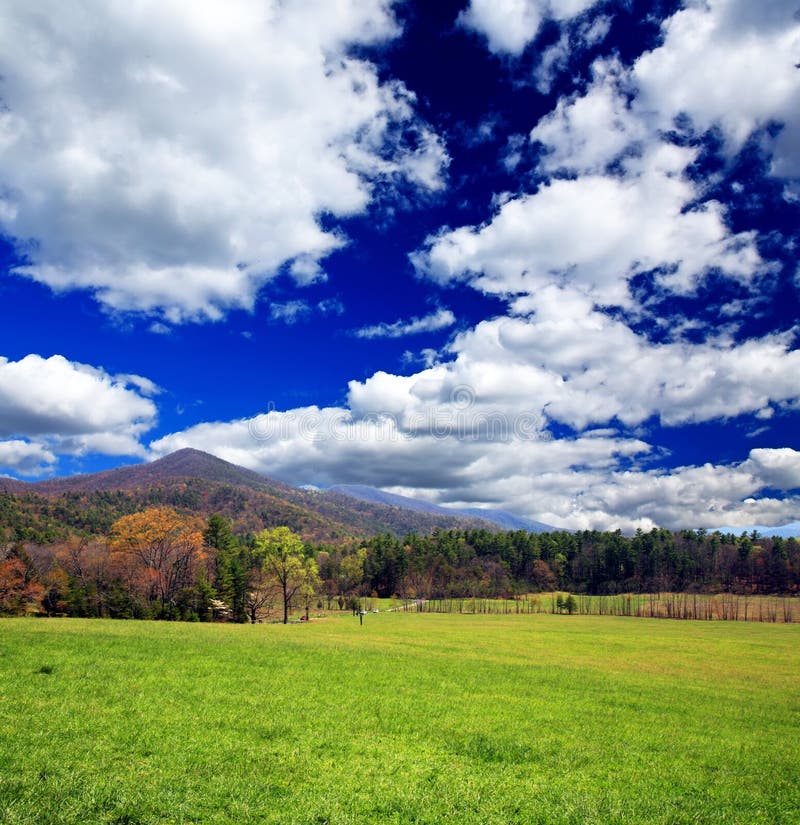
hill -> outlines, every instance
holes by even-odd
[[[449,508],[401,495],[389,493],[369,486],[353,484],[346,484],[333,486],[328,490],[364,501],[386,504],[408,510],[445,516],[478,519],[487,521],[504,530],[523,530],[536,533],[552,532],[558,529],[540,522],[521,517],[504,510],[477,508]]]
[[[302,490],[195,449],[183,449],[150,463],[122,467],[103,472],[34,482],[0,479],[0,526],[10,537],[41,543],[53,542],[73,532],[94,535],[106,533],[117,517],[151,506],[165,505],[206,517],[216,512],[231,520],[236,531],[244,533],[284,524],[303,536],[306,541],[341,543],[381,533],[400,535],[414,532],[424,534],[436,529],[493,528],[487,521],[445,513],[424,513],[377,502],[359,500],[335,491]]]
[[[0,479],[0,491],[4,488],[11,493],[34,493],[48,495],[57,495],[73,491],[83,492],[144,489],[161,485],[175,480],[189,478],[259,490],[272,490],[284,492],[294,489],[290,486],[196,449],[185,448],[149,463],[125,466],[102,472],[49,479],[36,482],[25,482],[9,479]]]

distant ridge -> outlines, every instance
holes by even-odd
[[[389,493],[366,485],[350,484],[334,485],[328,490],[361,500],[385,504],[408,510],[450,516],[458,516],[481,519],[505,530],[523,530],[535,533],[559,531],[559,529],[546,524],[519,516],[504,510],[477,508],[452,508],[436,505],[410,497]]]
[[[769,527],[761,525],[755,525],[740,527],[729,527],[707,528],[707,532],[719,532],[722,534],[732,534],[739,537],[742,533],[751,533],[754,531],[763,537],[800,538],[800,522],[796,522],[777,527]]]
[[[460,514],[488,520],[505,530],[524,530],[535,533],[550,532],[558,532],[562,529],[534,520],[522,517],[505,510],[484,508],[445,508]]]
[[[378,503],[418,512],[446,514],[445,508],[420,500],[386,492],[366,485],[354,484],[340,484],[328,488],[326,492],[340,494],[363,501]]]

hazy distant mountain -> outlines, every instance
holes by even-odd
[[[505,510],[481,508],[446,508],[463,515],[480,518],[490,521],[505,530],[524,530],[535,533],[557,531],[561,529],[547,524],[520,516]]]
[[[331,493],[339,493],[349,497],[363,501],[378,503],[418,512],[449,514],[443,507],[405,496],[389,493],[369,486],[356,484],[339,484],[329,488],[324,492]]]
[[[766,537],[776,537],[788,538],[793,537],[800,538],[800,522],[795,522],[779,527],[769,527],[761,525],[754,525],[742,527],[724,527],[708,529],[708,533],[716,531],[725,534],[730,533],[739,537],[742,533],[751,533],[755,531],[760,535]]]
[[[193,449],[183,449],[150,463],[122,467],[104,472],[30,482],[0,478],[0,493],[11,494],[0,502],[0,528],[10,528],[17,536],[31,541],[50,542],[74,531],[93,534],[105,533],[118,517],[150,506],[165,505],[206,517],[216,512],[230,519],[238,532],[254,532],[267,527],[286,525],[309,541],[338,543],[382,533],[401,535],[414,532],[428,533],[437,528],[494,527],[489,522],[451,512],[420,512],[383,503],[361,500],[337,492],[300,489]]]
[[[448,508],[400,495],[385,492],[379,489],[363,485],[349,484],[331,486],[328,491],[344,494],[360,500],[385,504],[408,510],[443,515],[483,519],[505,530],[525,530],[529,532],[551,532],[558,529],[540,522],[521,517],[504,510],[477,508]]]

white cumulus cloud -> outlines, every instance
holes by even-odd
[[[800,102],[800,22],[791,3],[769,0],[756,14],[747,0],[712,0],[691,4],[664,22],[664,42],[626,69],[616,59],[595,62],[592,83],[582,94],[560,100],[553,111],[534,126],[529,139],[543,148],[538,171],[545,176],[559,175],[531,193],[501,199],[495,214],[482,226],[444,229],[430,237],[413,259],[419,271],[442,283],[461,279],[484,291],[502,295],[531,292],[548,283],[572,283],[601,303],[631,305],[627,282],[634,274],[660,269],[660,286],[679,293],[689,293],[709,270],[717,269],[742,282],[765,268],[756,248],[754,233],[731,233],[722,204],[703,197],[703,187],[685,173],[697,157],[697,149],[677,147],[662,137],[682,117],[697,131],[720,128],[730,151],[738,150],[753,131],[772,123],[783,124],[771,146],[774,172],[792,176],[800,167],[800,154],[795,136]],[[498,4],[492,14],[519,14],[531,4]]]
[[[56,455],[42,444],[28,442],[20,439],[11,439],[7,440],[0,440],[0,470],[12,471],[22,475],[39,476],[51,470],[57,460]],[[3,483],[0,479],[0,487]]]
[[[772,146],[775,174],[798,178],[800,174],[800,144],[797,139],[800,121],[800,17],[795,0],[764,0],[756,4],[748,0],[709,0],[702,3],[690,3],[664,23],[664,42],[660,47],[641,57],[634,66],[632,79],[639,89],[639,108],[656,114],[661,126],[670,128],[676,115],[688,116],[697,130],[702,131],[717,125],[721,129],[730,152],[737,151],[752,132],[771,123],[781,124],[782,128]]]
[[[733,278],[748,280],[762,264],[751,233],[732,234],[725,225],[723,206],[714,200],[694,209],[684,209],[697,193],[692,183],[681,175],[684,168],[695,158],[695,150],[659,144],[643,157],[630,161],[628,177],[590,173],[574,179],[555,179],[535,193],[505,200],[486,225],[445,230],[429,238],[423,249],[411,257],[419,272],[438,282],[465,281],[484,292],[506,296],[533,292],[549,284],[570,284],[603,304],[631,305],[628,280],[638,273],[661,268],[661,285],[680,293],[692,292],[705,272],[718,267]]]
[[[794,449],[786,447],[769,449],[763,448],[752,450],[746,465],[770,487],[787,491],[800,488],[800,452]]]
[[[597,3],[597,0],[471,0],[470,4],[458,17],[461,26],[475,31],[487,38],[489,48],[492,52],[519,55],[536,36],[542,23],[547,19],[562,21],[575,17]]]
[[[374,64],[351,56],[351,45],[380,43],[400,34],[388,0],[238,0],[187,4],[173,0],[127,4],[81,0],[72,4],[10,0],[0,20],[0,230],[14,240],[24,263],[18,271],[57,290],[85,288],[111,309],[152,313],[168,323],[219,318],[231,307],[252,307],[258,289],[284,267],[300,285],[324,277],[321,261],[347,241],[338,231],[320,228],[319,215],[347,216],[365,211],[376,183],[403,178],[424,189],[439,189],[447,155],[440,141],[416,116],[414,96],[399,81],[381,82]]]
[[[44,358],[35,353],[16,361],[0,357],[0,437],[17,443],[13,450],[26,452],[49,464],[53,453],[80,454],[91,452],[112,455],[143,455],[140,437],[155,425],[157,408],[148,395],[155,391],[155,385],[140,376],[111,376],[101,368],[70,361],[59,355]],[[25,448],[19,446],[20,438],[31,443]],[[11,456],[12,447],[6,446],[4,455]]]

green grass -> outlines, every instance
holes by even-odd
[[[586,616],[461,616],[399,613],[365,616],[363,627],[352,615],[299,625],[238,626],[68,620],[5,620],[0,623],[0,820],[4,825],[198,823],[366,823],[548,823],[738,823],[800,823],[800,626],[686,622]]]

